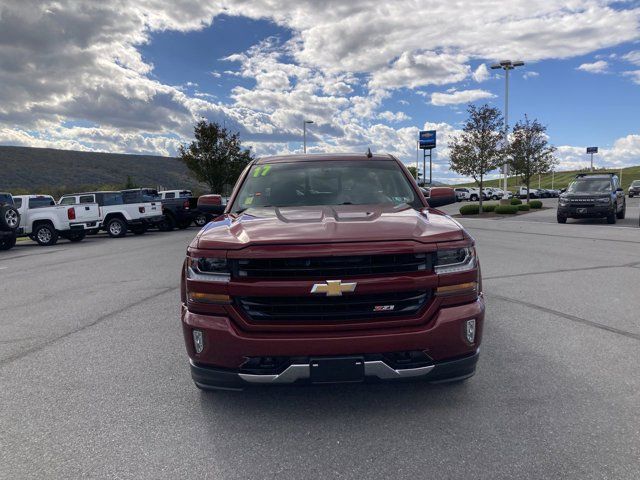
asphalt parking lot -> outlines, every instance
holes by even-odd
[[[315,478],[634,479],[640,478],[640,374],[640,233],[637,202],[628,209],[629,222],[610,226],[598,221],[573,221],[566,225],[555,224],[555,209],[504,219],[460,219],[477,240],[488,310],[478,374],[464,384],[432,386],[424,383],[280,388],[241,392],[200,393],[191,383],[179,322],[179,272],[185,249],[196,230],[113,239],[89,236],[83,243],[41,248],[28,242],[0,255],[0,461],[0,478],[214,478],[218,479]]]

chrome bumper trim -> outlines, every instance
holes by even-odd
[[[294,364],[287,367],[281,374],[272,374],[268,375],[239,373],[238,376],[245,381],[258,384],[282,384],[293,383],[298,380],[310,378],[310,364]],[[376,377],[383,380],[405,378],[412,378],[426,375],[432,371],[435,366],[433,365],[415,368],[401,369],[394,369],[382,361],[364,361],[364,370],[365,376]]]

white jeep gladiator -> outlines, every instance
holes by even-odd
[[[162,220],[162,208],[160,202],[145,202],[125,204],[122,192],[116,191],[98,191],[63,195],[59,201],[59,205],[69,205],[91,203],[97,203],[99,207],[99,224],[96,230],[103,229],[112,237],[124,237],[129,230],[136,234],[143,234],[149,226]]]
[[[16,232],[18,237],[28,237],[35,241],[42,246],[48,246],[55,245],[60,237],[66,238],[72,242],[78,242],[84,239],[86,231],[97,226],[99,221],[98,205],[94,203],[90,204],[63,206],[56,205],[53,197],[46,195],[24,195],[13,197],[15,206],[20,215],[20,223]]]

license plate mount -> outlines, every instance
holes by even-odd
[[[364,379],[364,358],[361,356],[344,356],[340,357],[319,357],[310,359],[310,379],[312,383],[343,383],[362,382]]]

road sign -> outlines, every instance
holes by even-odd
[[[436,147],[436,130],[431,130],[429,131],[419,131],[419,149],[431,149]]]
[[[598,147],[587,147],[587,154],[597,154],[598,152]]]

